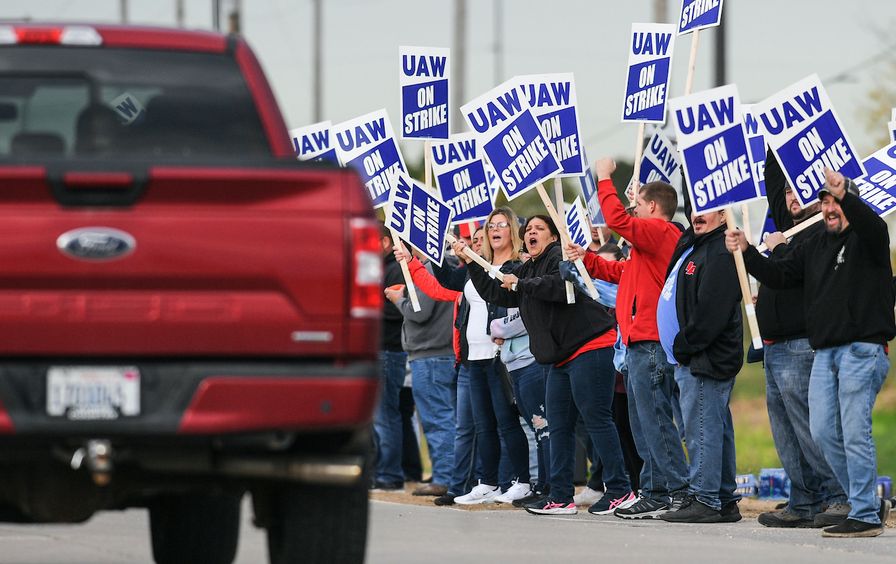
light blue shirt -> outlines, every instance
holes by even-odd
[[[667,278],[660,295],[657,307],[657,325],[660,341],[669,363],[673,365],[678,364],[673,354],[673,343],[680,330],[680,324],[677,313],[676,298],[678,275],[681,266],[685,260],[693,251],[693,247],[689,247],[682,255],[676,263]]]

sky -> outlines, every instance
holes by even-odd
[[[571,72],[575,75],[583,142],[590,157],[633,158],[638,126],[620,123],[631,22],[654,22],[654,0],[467,0],[467,76],[464,98],[452,102],[459,106],[514,75]],[[885,66],[877,62],[887,46],[881,30],[896,27],[896,0],[723,0],[727,22],[728,82],[737,84],[742,102],[756,102],[813,73],[818,73],[859,154],[868,155],[877,148],[860,118],[870,90]],[[339,122],[385,107],[395,127],[399,115],[398,48],[401,44],[453,48],[454,1],[448,0],[323,0],[323,119]],[[290,128],[313,124],[312,75],[312,0],[243,0],[243,32],[264,66]],[[120,0],[5,0],[0,3],[0,18],[57,21],[120,21]],[[130,23],[174,26],[175,0],[129,0],[128,7]],[[713,29],[700,33],[694,91],[714,87],[713,55],[717,32]],[[676,39],[670,95],[674,97],[683,93],[692,36],[683,36]],[[212,29],[211,0],[185,0],[187,28]],[[496,64],[495,1],[502,6],[503,63]],[[407,158],[418,159],[423,147],[419,141],[402,145]],[[680,0],[667,0],[667,22],[676,20]],[[232,0],[221,0],[225,13]],[[496,76],[496,68],[503,69],[503,77]]]

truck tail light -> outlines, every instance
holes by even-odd
[[[4,25],[0,27],[0,44],[20,44],[69,45],[96,46],[102,44],[102,36],[91,26],[77,25],[46,27],[39,27],[25,26],[19,27]]]
[[[382,310],[382,279],[383,273],[380,223],[371,219],[354,218],[350,220],[351,246],[350,313],[353,318],[377,318],[381,316]]]

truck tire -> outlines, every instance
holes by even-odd
[[[274,489],[271,499],[271,511],[267,534],[270,564],[356,564],[364,563],[368,520],[368,494],[366,481],[348,487],[293,484]]]
[[[239,536],[241,505],[241,496],[230,494],[207,495],[203,494],[187,494],[159,497],[149,505],[151,541],[154,559],[157,564],[231,564],[235,558]]]

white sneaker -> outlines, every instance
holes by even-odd
[[[494,502],[497,497],[501,495],[500,487],[480,483],[467,494],[460,496],[454,498],[455,503],[462,505],[470,505],[488,503]]]
[[[587,486],[582,491],[574,496],[574,502],[576,506],[591,506],[602,498],[604,494],[604,492],[594,490]]]
[[[494,499],[495,502],[500,503],[511,503],[516,500],[530,495],[534,493],[531,486],[528,482],[520,482],[515,480],[510,488],[504,493]]]

